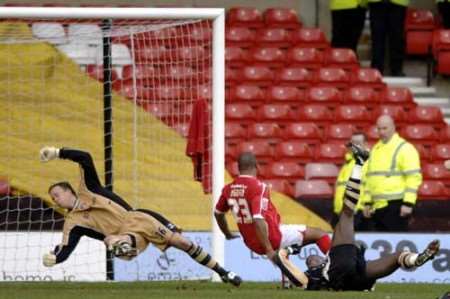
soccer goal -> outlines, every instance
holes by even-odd
[[[92,153],[101,181],[120,195],[134,207],[151,209],[159,212],[184,229],[190,237],[212,253],[217,260],[224,263],[223,240],[212,218],[212,211],[224,181],[224,10],[197,8],[13,7],[0,7],[0,194],[0,281],[41,280],[64,280],[68,281],[200,279],[212,278],[212,273],[171,251],[162,254],[152,247],[132,261],[125,262],[112,259],[101,242],[84,237],[68,260],[49,269],[42,266],[42,255],[52,250],[61,242],[65,210],[55,210],[47,192],[48,186],[58,181],[67,181],[78,187],[79,171],[76,164],[62,160],[39,163],[38,150],[45,145],[78,148]],[[198,140],[190,140],[203,146],[195,155],[197,175],[201,174],[202,184],[194,180],[194,167],[186,152],[189,127],[194,117]],[[208,230],[211,234],[189,233]]]

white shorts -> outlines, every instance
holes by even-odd
[[[300,224],[293,224],[289,225],[280,225],[280,229],[282,237],[281,241],[280,248],[285,248],[289,246],[294,245],[302,246],[303,242],[304,234],[303,234],[306,230],[306,225]]]

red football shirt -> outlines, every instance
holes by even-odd
[[[240,175],[231,183],[227,185],[222,189],[222,193],[215,209],[217,213],[224,213],[231,209],[231,211],[237,223],[240,232],[247,247],[259,254],[265,254],[265,250],[258,240],[253,219],[258,218],[263,218],[267,222],[269,239],[272,245],[275,250],[279,248],[281,240],[281,233],[279,228],[280,222],[280,216],[270,199],[270,191],[266,184],[260,181],[256,177],[245,175]]]

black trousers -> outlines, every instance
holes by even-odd
[[[362,211],[358,211],[354,216],[354,230],[357,231],[373,231],[374,229],[374,223],[372,218],[365,218],[363,215]],[[331,226],[334,228],[339,220],[339,215],[333,213],[331,220]]]
[[[352,9],[336,10],[332,10],[331,14],[332,18],[332,42],[331,40],[332,47],[339,48],[348,48],[352,49],[356,52],[357,46],[363,29],[366,16],[366,8],[359,7]]]
[[[383,75],[384,71],[385,49],[386,41],[388,41],[389,47],[389,65],[392,76],[403,72],[403,64],[405,47],[404,26],[407,7],[387,2],[376,2],[374,3],[369,3],[372,46],[372,56],[371,67],[378,69]]]
[[[403,205],[403,200],[397,200],[393,201],[390,201],[388,206],[384,207],[386,208],[377,209],[372,217],[374,222],[374,228],[376,231],[389,232],[404,232],[408,231],[408,224],[410,217],[400,217],[400,210],[402,203]]]
[[[444,1],[446,2],[439,2],[438,5],[438,10],[442,20],[442,23],[445,29],[450,29],[450,2],[448,1]]]

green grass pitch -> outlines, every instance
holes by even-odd
[[[240,288],[234,288],[226,284],[197,281],[179,281],[177,282],[155,282],[111,283],[70,283],[56,282],[0,283],[0,298],[17,299],[31,298],[36,299],[48,299],[52,298],[65,299],[126,299],[171,298],[181,299],[190,298],[243,298],[248,299],[291,298],[312,299],[319,298],[334,299],[338,298],[345,299],[434,299],[450,289],[450,284],[377,284],[375,292],[308,292],[297,289],[290,289],[286,290],[280,289],[280,283],[243,283]]]

